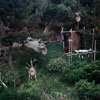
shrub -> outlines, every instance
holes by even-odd
[[[84,79],[84,65],[87,63],[82,63],[80,64],[73,64],[75,65],[65,67],[63,73],[63,79],[70,83],[74,83],[80,80],[80,79]]]
[[[0,94],[0,100],[40,100],[40,96],[39,98],[40,95],[36,94],[37,90],[36,92],[34,91],[35,92],[31,94],[27,92],[18,93],[16,89],[13,88],[9,88],[5,90],[1,93]]]
[[[59,57],[60,58],[56,58],[52,59],[48,62],[47,69],[52,72],[61,72],[66,65],[67,64],[65,60],[64,59]]]
[[[3,88],[2,84],[0,82],[0,92],[2,92]]]
[[[90,64],[88,64],[84,67],[85,77],[87,79],[89,80],[87,81],[91,81],[95,80],[96,83],[100,83],[100,61],[96,61],[98,62],[94,62]]]
[[[99,85],[95,85],[95,83],[93,82],[89,82],[86,80],[81,80],[75,84],[75,90],[77,93],[80,99],[81,100],[100,100],[100,87],[99,89],[100,85],[99,83]]]
[[[100,77],[100,62],[98,61],[94,62],[93,62],[89,64],[87,63],[81,63],[77,64],[77,63],[71,66],[65,67],[64,72],[63,71],[64,78],[67,82],[74,83],[80,80],[81,79],[86,79],[91,82],[94,81],[97,83],[100,83],[100,79],[99,81]]]
[[[19,67],[26,66],[26,62],[27,64],[29,62],[31,58],[35,58],[39,61],[39,65],[41,65],[42,60],[42,56],[43,57],[41,53],[36,52],[30,48],[24,47],[25,46],[21,47],[19,51],[14,51],[13,57],[14,59],[17,63]]]
[[[43,40],[47,40],[51,37],[54,32],[49,32],[45,33],[41,31],[37,30],[33,31],[31,31],[31,36],[34,38],[42,38]]]
[[[18,94],[16,90],[17,89],[11,88],[9,89],[4,90],[1,94],[0,92],[0,100],[18,100]]]
[[[69,72],[67,69],[67,72],[65,74],[65,79],[68,81],[66,82],[74,83],[78,81],[79,81],[79,80],[84,78],[84,72],[83,68],[77,68],[70,70],[69,68]]]
[[[27,92],[24,92],[20,94],[18,100],[40,100],[40,99],[39,95],[35,93],[31,94]]]

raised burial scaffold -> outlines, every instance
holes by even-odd
[[[94,43],[92,44],[94,44],[92,48],[94,49],[84,50],[86,49],[81,49],[75,50],[73,51],[72,47],[73,49],[72,45],[73,47],[72,43],[74,42],[73,39],[69,38],[71,39],[68,39],[68,51],[69,52],[65,53],[69,58],[69,65],[73,64],[72,63],[72,57],[76,55],[76,56],[79,55],[79,56],[82,55],[93,55],[93,60],[95,63],[96,59],[96,54],[99,53],[96,49],[96,45],[97,43],[96,42],[98,41],[94,40]],[[65,45],[64,38],[63,34],[67,32],[70,32],[68,31],[63,31],[62,29],[61,33],[63,44],[63,50],[64,48],[64,43]],[[72,32],[73,32],[73,31],[72,30]]]

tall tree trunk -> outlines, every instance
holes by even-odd
[[[12,47],[13,46],[9,47],[8,58],[8,66],[11,67],[12,67],[13,62],[12,61]]]

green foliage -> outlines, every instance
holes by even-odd
[[[45,22],[49,22],[56,16],[56,12],[57,10],[56,5],[51,4],[53,3],[48,3],[50,4],[47,4],[44,12],[43,13],[42,20]]]
[[[18,66],[22,68],[24,66],[26,66],[26,63],[30,63],[30,59],[33,58],[37,59],[39,65],[41,66],[42,59],[43,55],[40,53],[35,52],[33,49],[25,47],[24,45],[23,47],[22,47],[18,50],[19,49],[14,50],[13,57],[13,58],[16,62]]]
[[[12,86],[13,87],[19,86],[23,80],[23,76],[22,78],[23,74],[22,74],[21,74],[20,70],[15,67],[13,67],[9,69],[8,66],[0,66],[1,78],[1,79],[8,87]],[[0,82],[1,86],[0,84],[1,87],[1,90],[5,88],[3,86]],[[24,74],[25,75],[27,73],[24,73]],[[26,71],[22,71],[24,72]],[[25,79],[24,80],[25,82]]]
[[[30,83],[26,83],[22,84],[18,90],[20,94],[21,93],[26,92],[32,95],[33,93],[35,96],[35,93],[38,97],[38,94],[40,98],[41,96],[41,99],[46,100],[47,100],[47,98],[44,94],[48,95],[48,97],[52,100],[54,99],[55,100],[59,98],[64,96],[65,95],[66,95],[65,87],[64,86],[59,80],[60,75],[52,75],[52,73],[49,73],[49,75],[47,71],[45,76],[43,72],[42,73],[38,73],[39,75],[38,76],[38,80],[36,81],[31,80],[31,82]]]
[[[0,94],[0,100],[15,100],[16,99],[17,100],[18,96],[18,94],[16,90],[17,89],[12,88],[11,89],[7,89],[5,90],[1,93]]]
[[[64,21],[71,16],[72,11],[71,10],[70,6],[67,7],[63,4],[61,4],[57,6],[57,13],[56,18],[60,21]],[[62,16],[63,16],[63,17],[62,18]]]
[[[99,89],[100,85],[99,83],[99,85],[95,85],[95,83],[93,82],[89,82],[86,80],[81,80],[75,84],[75,89],[78,94],[78,95],[80,99],[81,100],[99,100],[100,98],[100,87]]]
[[[17,28],[22,28],[25,23],[24,23],[23,19],[25,19],[24,15],[25,16],[26,15],[25,10],[27,8],[24,4],[23,6],[23,2],[18,0],[12,0],[14,1],[10,0],[2,0],[0,3],[0,8],[1,6],[0,13],[0,17],[5,24],[9,26],[11,27],[9,28],[14,28],[19,29]]]
[[[45,33],[40,30],[34,30],[36,31],[31,31],[30,34],[33,38],[35,38],[39,39],[40,38],[44,40],[44,41],[49,39],[52,35],[54,32],[51,32]]]
[[[49,61],[47,66],[46,66],[49,71],[54,72],[61,72],[63,69],[67,64],[65,60],[63,58],[59,57],[60,58],[56,58],[52,59]]]
[[[85,76],[84,75],[84,67],[86,63],[79,63],[81,64],[76,63],[78,64],[74,64],[71,66],[67,66],[64,68],[63,75],[63,79],[70,83],[74,83],[80,80],[81,78],[82,80]]]
[[[88,63],[84,63],[74,64],[71,66],[69,66],[65,67],[63,73],[64,77],[63,77],[67,82],[74,83],[80,80],[81,79],[86,79],[91,82],[94,81],[97,83],[100,83],[99,79],[100,77],[100,61],[95,61],[97,62],[93,62],[89,64]]]
[[[96,83],[100,83],[100,79],[99,81],[100,77],[100,61],[96,61],[98,62],[94,62],[86,65],[84,68],[85,75],[88,80],[91,81],[95,80]]]
[[[27,30],[27,29],[24,28],[23,30],[19,31],[15,30],[17,31],[13,30],[11,30],[7,33],[5,35],[2,40],[2,44],[6,46],[10,46],[15,42],[20,43],[24,43],[24,42],[28,36],[29,34]]]
[[[1,93],[0,94],[0,100],[29,100],[27,99],[34,100],[40,100],[39,94],[38,96],[36,93],[36,91],[32,91],[35,93],[31,94],[30,94],[27,92],[18,93],[18,91],[17,90],[13,88],[10,88],[5,90]]]
[[[84,78],[84,72],[83,68],[77,68],[79,69],[74,69],[67,72],[66,71],[65,78],[68,82],[69,82],[73,83],[78,81],[83,78]]]

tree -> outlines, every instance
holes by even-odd
[[[17,37],[21,36],[17,33],[16,35],[16,30],[17,32],[21,30],[22,30],[26,23],[25,22],[25,17],[26,19],[25,15],[28,13],[25,14],[25,3],[28,1],[26,0],[24,4],[23,0],[1,0],[0,3],[0,9],[1,7],[0,12],[0,17],[2,21],[4,24],[1,24],[0,30],[2,31],[1,33],[0,42],[2,42],[1,44],[5,45],[5,46],[9,47],[8,56],[8,62],[9,66],[12,66],[12,49],[13,51],[12,46],[13,42],[17,41]],[[9,27],[9,31],[6,32],[7,28],[8,27]]]

